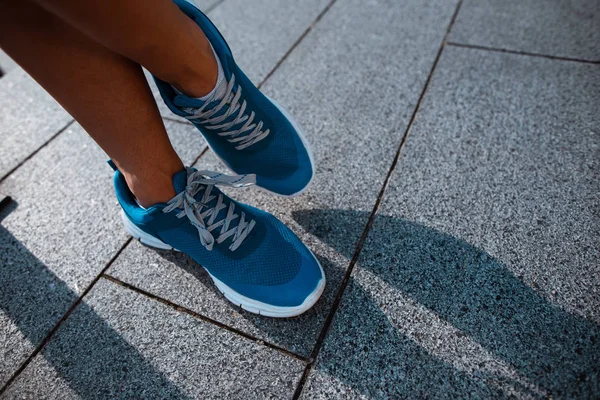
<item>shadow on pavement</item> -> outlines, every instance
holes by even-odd
[[[462,240],[407,220],[379,215],[374,223],[322,351],[317,369],[367,395],[412,397],[519,396],[575,398],[594,398],[600,396],[600,327],[592,321],[564,310],[526,285],[498,260]],[[343,248],[344,235],[359,236],[364,228],[365,212],[335,210],[306,210],[293,212],[293,218],[307,230],[334,248]]]
[[[254,327],[259,334],[255,332],[247,332],[252,335],[277,345],[302,356],[309,356],[313,346],[317,338],[330,306],[330,302],[324,303],[323,298],[332,297],[335,288],[332,284],[326,288],[321,300],[311,309],[299,316],[291,318],[271,318],[257,315],[244,310],[228,301],[216,287],[209,275],[201,266],[188,256],[179,252],[149,249],[151,251],[155,251],[168,262],[175,264],[198,280],[206,290],[210,290],[223,301],[207,312],[199,308],[192,307],[196,312],[215,319],[228,325],[233,324],[225,318],[219,318],[225,314],[232,314],[238,318],[242,318],[244,322]],[[332,271],[335,267],[332,263],[317,254],[320,263],[326,271]],[[336,271],[339,276],[344,271]],[[237,327],[244,331],[245,327]]]
[[[383,398],[547,397],[568,398],[596,398],[600,393],[600,327],[592,321],[564,310],[525,284],[498,260],[462,240],[405,219],[379,215],[375,221],[320,355],[313,377],[322,374],[368,397]],[[345,210],[306,210],[293,212],[294,219],[308,231],[348,259],[352,257],[348,238],[359,238],[368,217],[367,213]],[[232,305],[231,310],[239,313],[265,336],[294,352],[295,341],[316,337],[330,305],[322,300],[312,310],[296,319],[272,319],[249,314]],[[185,254],[159,251],[161,256],[192,274],[208,289],[218,293],[207,273]],[[319,260],[328,272],[329,290],[334,294],[344,271],[318,252]]]
[[[82,301],[43,350],[41,354],[63,380],[82,398],[86,399],[119,397],[124,398],[142,397],[171,398],[185,398],[178,388],[156,369],[133,347],[129,344],[115,331],[86,303]],[[1,347],[5,347],[0,364],[0,389],[38,345],[61,317],[77,299],[77,295],[0,224],[0,320],[7,318],[19,331],[10,332],[10,326],[3,326],[2,336],[7,340]],[[18,392],[19,397],[39,397],[43,389],[48,397],[52,388],[39,386],[41,382],[30,382],[27,387],[35,390],[30,393]],[[33,347],[24,345],[23,340],[29,342]],[[11,209],[2,211],[5,215]],[[34,373],[32,379],[37,379]]]

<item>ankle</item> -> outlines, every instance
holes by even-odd
[[[165,176],[155,176],[151,182],[147,180],[135,176],[123,174],[129,188],[136,198],[138,203],[143,207],[147,208],[159,203],[165,203],[175,196],[176,194],[172,184],[172,178],[168,178]]]
[[[176,195],[173,185],[173,176],[184,168],[182,163],[176,163],[169,166],[164,165],[159,168],[146,168],[142,170],[137,170],[131,171],[120,169],[125,179],[129,189],[134,195],[141,206],[147,208],[159,203],[166,203]]]

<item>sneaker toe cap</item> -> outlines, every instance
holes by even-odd
[[[294,278],[286,283],[272,286],[250,285],[234,285],[238,287],[232,288],[241,294],[256,301],[275,307],[299,307],[310,301],[310,306],[315,303],[322,291],[324,285],[325,277],[322,269],[315,257],[311,255],[302,258],[301,265],[297,274]]]

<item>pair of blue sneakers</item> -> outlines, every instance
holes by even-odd
[[[260,92],[237,66],[226,42],[212,22],[193,5],[183,0],[175,0],[176,5],[203,30],[221,63],[226,81],[225,94],[217,99],[200,100],[188,97],[173,89],[171,85],[155,78],[162,97],[172,112],[188,119],[199,129],[213,150],[228,167],[239,175],[233,176],[187,168],[173,176],[173,185],[177,195],[167,203],[158,204],[146,209],[139,206],[120,172],[116,169],[114,177],[115,192],[122,208],[123,223],[132,236],[149,246],[162,249],[174,249],[184,252],[205,268],[220,291],[232,302],[250,312],[273,317],[289,317],[301,314],[313,306],[321,295],[325,285],[324,273],[316,258],[291,230],[269,213],[235,201],[220,191],[217,186],[240,187],[254,184],[277,195],[292,196],[304,191],[314,176],[314,164],[308,145],[299,128],[284,110]]]

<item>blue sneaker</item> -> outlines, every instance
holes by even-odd
[[[115,169],[114,182],[116,194],[122,209],[122,218],[126,228],[132,236],[148,246],[168,250],[175,249],[188,255],[202,266],[207,271],[217,287],[229,301],[252,313],[273,317],[290,317],[298,315],[310,309],[320,297],[325,287],[325,278],[322,268],[313,254],[297,237],[293,232],[271,214],[233,200],[221,192],[216,186],[240,187],[253,184],[254,176],[230,176],[208,171],[199,171],[189,168],[174,175],[173,184],[177,195],[167,203],[161,203],[145,209],[140,206],[129,189],[122,174]]]
[[[236,174],[256,174],[256,185],[272,193],[284,196],[297,195],[307,188],[314,175],[314,162],[309,146],[299,127],[281,107],[261,93],[236,64],[229,48],[221,34],[209,19],[193,5],[183,0],[174,0],[181,10],[190,18],[198,24],[207,37],[220,61],[224,74],[223,89],[218,94],[203,100],[191,98],[177,91],[168,83],[154,77],[163,99],[172,112],[189,120],[199,129],[214,152]]]

